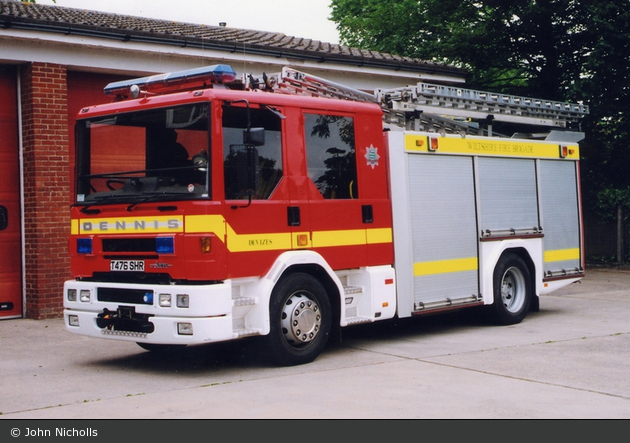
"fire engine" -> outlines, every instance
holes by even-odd
[[[64,320],[67,331],[88,336],[136,342],[142,348],[152,351],[259,336],[274,363],[281,365],[305,364],[320,356],[331,334],[353,325],[472,307],[488,311],[499,325],[517,324],[540,305],[538,298],[584,277],[583,235],[579,179],[579,131],[573,130],[588,110],[586,106],[426,83],[367,93],[286,67],[280,73],[238,76],[229,65],[216,65],[111,83],[103,89],[111,101],[80,110],[76,126],[75,202],[72,206],[69,244],[72,278],[64,283]],[[497,127],[532,127],[536,130],[509,135],[498,132]]]

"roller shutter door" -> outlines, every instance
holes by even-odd
[[[0,217],[0,318],[13,318],[22,316],[21,251],[19,157],[16,70],[12,67],[0,66]]]
[[[419,155],[409,155],[410,195],[412,216],[414,279],[414,293],[416,309],[423,304],[467,297],[478,294],[478,259],[477,236],[472,157],[454,157]]]
[[[579,224],[578,191],[576,163],[572,161],[554,161],[546,160],[540,162],[541,203],[544,234],[544,271],[546,275],[580,270],[581,265],[580,248],[581,236]]]

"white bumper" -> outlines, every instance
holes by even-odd
[[[64,285],[64,321],[67,332],[95,337],[158,344],[197,344],[229,340],[237,337],[233,330],[231,286],[230,282],[207,285],[172,286],[102,283],[75,281],[67,281]],[[154,295],[145,301],[122,296],[114,301],[102,301],[98,299],[97,288],[123,288],[129,291],[144,291]],[[102,325],[109,322],[102,317],[109,311],[115,316],[121,307],[128,312],[132,312],[138,324],[142,324],[145,328],[129,328],[115,321],[107,326]],[[188,297],[188,307],[178,307],[176,302],[177,296],[183,294]],[[171,306],[164,306],[160,301],[160,294],[171,294],[172,298]],[[69,300],[68,294],[70,290],[76,290],[76,301]],[[85,295],[82,302],[81,294]]]

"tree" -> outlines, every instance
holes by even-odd
[[[343,44],[449,64],[467,69],[470,73],[469,85],[473,88],[571,102],[583,102],[589,105],[590,113],[583,121],[581,128],[587,135],[582,145],[582,186],[585,205],[604,217],[615,217],[621,207],[630,212],[630,84],[630,0],[617,0],[610,2],[595,2],[583,0],[424,0],[332,0],[331,20],[335,21]]]
[[[477,88],[516,94],[532,91],[538,92],[535,96],[563,100],[569,91],[565,88],[579,78],[580,70],[589,49],[584,43],[587,29],[583,25],[586,10],[578,0],[515,0],[508,2],[497,0],[333,0],[331,19],[337,23],[342,41],[353,46],[413,57],[436,62],[442,62],[465,68],[471,73],[470,84]]]

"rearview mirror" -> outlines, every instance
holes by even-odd
[[[261,146],[265,144],[265,129],[261,127],[257,127],[255,128],[248,128],[243,131],[243,144],[247,146]]]

